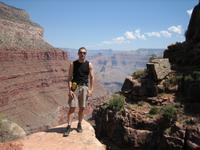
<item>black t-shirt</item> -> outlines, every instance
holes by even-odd
[[[73,77],[72,82],[76,82],[78,84],[83,84],[88,85],[88,81],[89,69],[89,61],[86,60],[86,61],[82,63],[80,62],[78,61],[80,60],[77,60],[73,62]]]

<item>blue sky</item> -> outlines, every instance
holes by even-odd
[[[44,39],[46,40],[55,47],[72,48],[77,48],[84,46],[89,49],[109,49],[109,48],[117,50],[133,50],[139,48],[165,48],[170,44],[184,40],[184,34],[189,22],[191,10],[198,2],[198,0],[1,0],[1,1],[13,6],[24,9],[29,13],[31,19],[41,25],[44,29]]]

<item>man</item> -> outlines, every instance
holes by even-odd
[[[92,95],[93,89],[94,76],[93,73],[93,67],[91,63],[86,60],[86,55],[87,51],[86,48],[82,47],[78,49],[78,60],[73,61],[70,65],[69,72],[68,82],[69,92],[69,106],[70,106],[67,117],[68,121],[68,125],[65,132],[64,131],[64,136],[68,136],[71,130],[71,123],[73,118],[72,114],[73,116],[76,107],[79,106],[78,119],[77,132],[82,132],[83,129],[82,128],[81,123],[83,119],[84,114],[84,110],[86,106],[86,104],[88,97]],[[88,79],[89,81],[89,88],[88,85]]]

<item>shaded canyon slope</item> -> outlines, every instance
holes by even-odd
[[[28,133],[47,128],[50,126],[62,123],[66,121],[66,111],[68,107],[67,103],[68,99],[68,89],[67,85],[68,69],[70,61],[69,61],[67,53],[59,49],[55,48],[43,40],[43,28],[30,20],[28,15],[24,10],[9,6],[3,3],[0,3],[0,79],[0,113],[20,126]],[[90,105],[86,113],[90,114],[96,104],[104,100],[107,93],[99,83],[95,81],[95,90],[93,96],[89,101]]]

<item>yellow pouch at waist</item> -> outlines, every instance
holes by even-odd
[[[71,90],[74,91],[77,89],[77,83],[76,82],[72,82]]]

